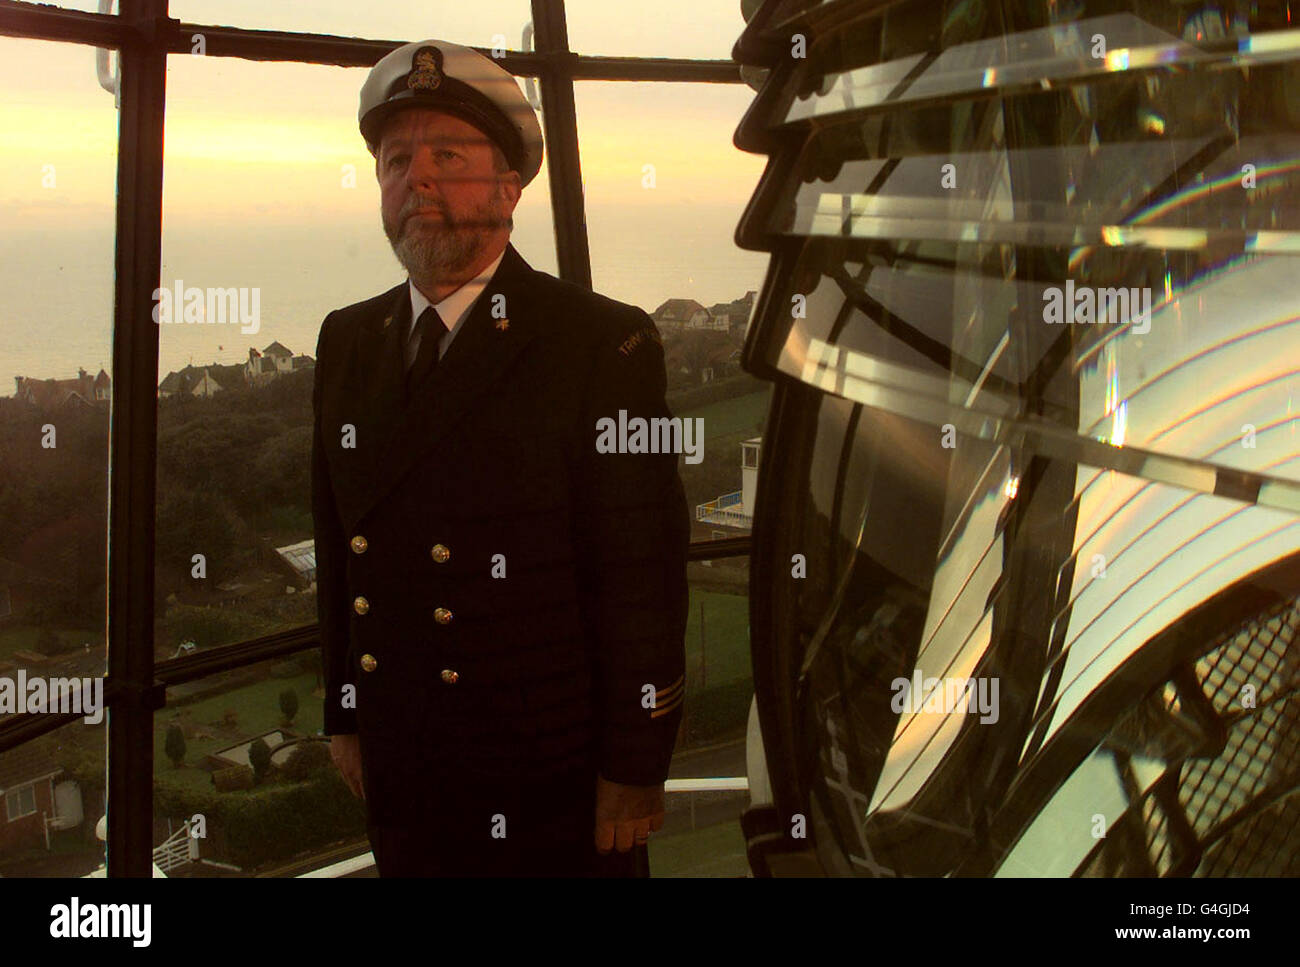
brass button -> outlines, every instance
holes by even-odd
[[[369,601],[364,596],[357,596],[354,601],[354,611],[359,615],[366,615],[370,609]]]
[[[363,654],[360,659],[360,663],[363,670],[367,672],[371,672],[375,670],[377,666],[377,661],[371,654]]]
[[[368,542],[364,536],[359,535],[352,538],[350,544],[351,550],[358,555],[363,553],[367,550]]]
[[[441,670],[441,678],[444,683],[451,685],[456,684],[459,678],[458,672],[448,669]]]
[[[438,563],[444,563],[450,558],[450,551],[445,545],[437,544],[431,550],[431,555],[434,561]]]
[[[435,621],[443,625],[447,625],[452,621],[453,613],[448,609],[443,607],[435,608],[434,615]]]

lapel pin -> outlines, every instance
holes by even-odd
[[[383,329],[387,329],[394,317],[390,314],[383,319],[382,324]]]

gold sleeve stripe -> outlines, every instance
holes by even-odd
[[[666,705],[654,709],[651,713],[651,718],[656,718],[667,714],[676,709],[684,701],[684,694],[683,693]]]
[[[655,695],[655,707],[660,707],[671,702],[684,695],[684,686],[670,692],[660,692]]]
[[[684,674],[672,684],[664,688],[657,690],[657,696],[664,696],[676,690],[684,684]]]

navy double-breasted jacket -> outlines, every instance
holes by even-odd
[[[425,808],[430,775],[534,779],[594,768],[611,781],[647,786],[665,780],[684,698],[685,562],[690,520],[674,453],[598,453],[598,420],[667,418],[664,360],[657,330],[644,312],[535,270],[511,246],[429,379],[405,398],[402,344],[411,312],[406,284],[328,315],[321,328],[315,369],[312,486],[319,616],[325,681],[325,732],[359,734],[371,822],[400,822]]]

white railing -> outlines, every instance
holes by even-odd
[[[153,850],[153,860],[157,867],[165,873],[199,859],[197,840],[190,835],[190,825],[188,821],[165,841]]]
[[[717,510],[706,510],[706,505],[697,506],[697,522],[721,524],[744,528],[752,528],[753,522],[753,516],[739,511]]]

